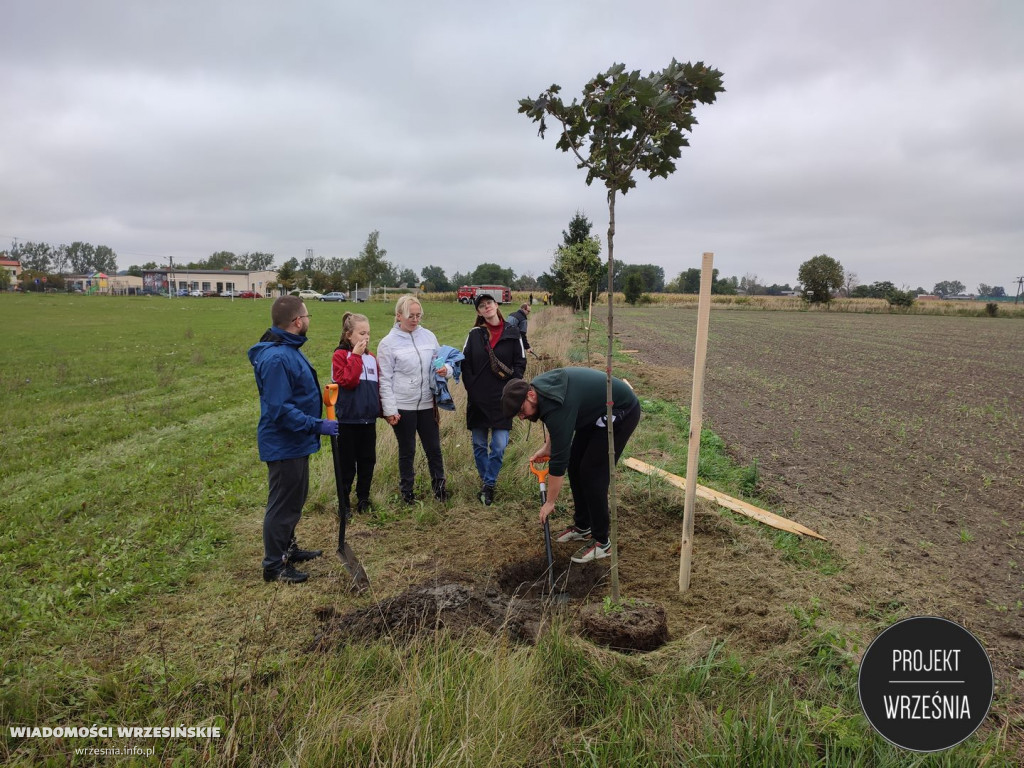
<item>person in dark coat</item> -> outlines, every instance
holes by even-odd
[[[527,335],[528,327],[528,319],[531,309],[529,304],[523,303],[517,311],[511,313],[507,322],[511,325],[515,326],[519,331],[522,339],[524,350],[529,351],[531,347],[530,346]]]
[[[471,431],[474,457],[481,482],[478,498],[485,506],[493,503],[497,477],[501,469],[513,419],[502,414],[501,398],[504,386],[509,380],[522,378],[526,368],[525,352],[519,329],[506,323],[493,296],[489,294],[482,294],[475,299],[477,319],[467,338],[463,351],[462,378],[468,395],[467,428]]]

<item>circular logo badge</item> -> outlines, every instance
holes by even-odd
[[[937,617],[915,617],[900,621],[883,631],[869,646],[861,662],[858,680],[859,698],[865,715],[872,726],[882,737],[900,748],[921,752],[934,752],[955,746],[973,734],[987,715],[994,695],[994,674],[986,651],[970,632],[956,623]]]

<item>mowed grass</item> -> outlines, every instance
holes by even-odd
[[[112,610],[156,589],[176,588],[186,575],[224,544],[230,529],[224,525],[240,510],[258,506],[265,495],[265,468],[259,463],[254,432],[260,408],[246,351],[269,325],[270,301],[203,299],[110,298],[30,295],[1,297],[0,313],[11,329],[0,382],[0,405],[5,416],[1,429],[0,468],[6,511],[0,547],[8,598],[0,609],[0,638],[24,638],[38,633],[73,637],[78,629],[67,622],[68,613],[85,615],[101,623],[111,620]],[[344,312],[350,308],[368,314],[376,341],[390,328],[393,306],[379,303],[357,305],[311,302],[312,328],[304,350],[326,384]],[[437,330],[447,343],[460,345],[473,310],[458,305]]]
[[[265,474],[254,440],[259,405],[245,352],[269,324],[270,301],[0,295],[0,315],[8,332],[0,378],[0,485],[4,491],[0,538],[0,721],[4,726],[0,758],[6,765],[110,765],[111,757],[74,756],[75,747],[155,746],[156,758],[115,758],[118,765],[518,765],[1014,765],[1014,747],[1001,729],[989,729],[944,755],[921,756],[899,751],[873,734],[858,709],[853,658],[843,637],[818,612],[799,611],[806,653],[797,687],[777,659],[742,658],[721,638],[699,649],[681,639],[646,657],[619,656],[579,639],[557,618],[536,647],[520,647],[486,636],[458,640],[442,633],[400,643],[387,638],[322,654],[305,652],[309,631],[299,618],[339,597],[336,578],[294,588],[260,583],[258,565]],[[455,534],[480,508],[474,503],[475,475],[460,414],[445,428],[445,456],[458,498],[447,512],[430,503],[411,512],[390,504],[396,484],[392,438],[382,426],[375,499],[380,509],[368,537],[356,541],[364,560],[411,548],[423,532]],[[374,348],[391,324],[393,302],[354,305],[310,303],[311,337],[304,349],[325,382],[344,310],[355,309],[370,316]],[[219,739],[15,739],[7,726],[86,726],[220,726]],[[578,323],[561,311],[536,312],[530,336],[559,362],[566,362]],[[330,531],[334,489],[327,450],[315,456],[306,530]],[[445,343],[461,346],[474,311],[459,304],[426,302],[423,322]],[[651,401],[637,443],[660,445],[686,426],[679,405]],[[701,466],[736,496],[755,489],[755,468],[723,468],[705,458],[717,448],[710,433]],[[506,479],[526,498],[536,490],[530,478]],[[508,460],[521,462],[527,449],[517,441]],[[374,562],[370,572],[382,582],[386,576]]]

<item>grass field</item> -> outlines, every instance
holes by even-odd
[[[363,597],[349,594],[340,564],[326,557],[311,564],[309,583],[294,587],[260,581],[261,527],[267,480],[256,450],[257,395],[245,353],[268,325],[270,301],[1,295],[0,314],[8,333],[0,376],[0,486],[4,495],[0,530],[0,721],[5,725],[0,758],[5,765],[740,765],[905,766],[1016,765],[1021,755],[1019,711],[998,700],[987,724],[967,742],[942,755],[917,755],[896,749],[873,733],[859,711],[855,664],[865,635],[892,622],[883,605],[866,606],[862,627],[834,621],[813,590],[844,566],[843,551],[746,524],[702,506],[698,520],[701,562],[694,583],[736,566],[771,571],[777,583],[803,586],[776,592],[786,631],[754,648],[719,621],[694,623],[694,615],[726,614],[729,607],[654,591],[643,578],[672,583],[675,574],[650,574],[643,552],[654,527],[678,529],[682,501],[672,490],[621,472],[624,596],[667,601],[673,640],[654,654],[625,657],[578,638],[572,613],[552,615],[534,646],[480,630],[383,637],[310,652],[330,616],[344,616],[452,569],[486,582],[501,563],[542,552],[536,526],[536,483],[518,468],[540,438],[517,425],[499,485],[499,504],[485,510],[476,501],[477,481],[462,413],[444,417],[442,437],[453,502],[398,506],[394,439],[381,421],[373,517],[354,520],[350,541],[367,568],[374,589]],[[648,456],[678,450],[687,422],[685,401],[651,390],[631,453]],[[313,459],[311,497],[299,533],[303,545],[329,549],[336,532],[334,486],[328,449]],[[15,738],[8,728],[94,726],[218,727],[219,738]],[[584,360],[578,317],[544,307],[531,316],[531,342],[553,358],[538,368]],[[709,432],[700,479],[765,505],[755,466],[736,466],[722,442]],[[310,340],[303,349],[325,379],[346,305],[311,303]],[[474,315],[471,306],[427,302],[423,322],[445,343],[461,346]],[[374,347],[390,325],[392,304],[357,305],[370,318]],[[75,755],[75,748],[119,749],[154,748],[154,756]],[[616,370],[629,374],[630,359],[621,356]]]

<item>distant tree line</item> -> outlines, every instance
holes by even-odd
[[[289,259],[278,268],[277,286],[285,290],[309,288],[323,292],[367,286],[416,287],[428,292],[450,292],[462,285],[483,284],[506,285],[519,291],[544,291],[550,295],[551,303],[582,308],[609,288],[606,263],[601,260],[602,242],[592,231],[592,223],[582,212],[576,211],[555,250],[549,270],[536,279],[530,272],[518,276],[512,268],[485,261],[469,272],[456,272],[449,278],[441,265],[427,265],[418,274],[412,269],[387,261],[387,250],[379,246],[380,231],[372,231],[356,258],[309,256]],[[720,278],[718,268],[713,271],[711,293],[717,295],[785,295],[796,291],[810,303],[826,303],[836,296],[883,299],[895,306],[909,306],[925,289],[900,289],[888,280],[861,286],[855,273],[847,272],[838,261],[822,253],[799,266],[798,284],[762,284],[756,273]],[[47,276],[49,287],[63,287],[62,274],[116,273],[117,255],[110,247],[76,241],[67,246],[28,241],[15,244],[0,257],[21,261],[23,285]],[[613,269],[612,290],[625,293],[629,302],[643,301],[643,295],[660,292],[694,294],[700,290],[700,268],[688,268],[667,282],[663,267],[651,264],[628,264],[618,260]],[[275,257],[272,253],[216,251],[206,259],[173,265],[175,269],[227,269],[253,271],[274,269]],[[931,293],[944,298],[963,294],[966,286],[956,279],[936,282]],[[977,297],[1000,298],[1007,296],[1004,287],[980,283],[977,288]],[[128,267],[127,274],[141,277],[144,270],[160,268],[155,261]],[[0,289],[8,286],[10,278],[0,273]]]
[[[408,269],[397,267],[387,260],[387,250],[380,246],[380,232],[374,229],[369,235],[359,254],[354,258],[326,257],[310,255],[301,260],[293,257],[284,262],[278,269],[278,286],[286,291],[298,288],[308,288],[322,292],[336,290],[349,291],[370,286],[396,286],[404,282],[409,288],[418,284],[416,273]]]
[[[562,242],[555,247],[552,267],[537,280],[539,287],[550,294],[551,303],[581,309],[608,289],[606,263],[601,260],[602,244],[600,238],[592,233],[592,222],[578,210],[562,233]],[[629,264],[617,259],[613,267],[612,286],[614,291],[623,292],[630,303],[640,302],[645,294],[666,292],[677,293],[699,293],[700,269],[692,268],[681,273],[672,281],[666,282],[664,268],[651,264]],[[714,270],[712,292],[716,294],[737,294],[740,283],[737,277],[719,279],[718,270]],[[762,287],[762,292],[790,290],[788,286]]]
[[[873,298],[886,300],[890,306],[910,307],[917,297],[926,293],[923,287],[912,290],[906,287],[899,289],[891,281],[877,281],[869,285],[858,284],[856,273],[845,272],[840,262],[822,253],[803,263],[800,267],[798,276],[801,284],[800,292],[804,299],[811,303],[828,303],[837,295],[843,294],[851,298]],[[956,279],[937,282],[933,287],[932,294],[944,298],[964,295],[965,285]],[[987,298],[997,298],[1006,296],[1004,287],[979,284],[977,296]]]
[[[982,283],[977,286],[977,294],[979,297],[992,298],[1003,298],[1007,296],[1004,286],[992,286]]]
[[[89,243],[75,241],[69,245],[63,244],[55,246],[42,242],[27,241],[20,243],[15,243],[2,257],[20,261],[23,270],[46,275],[113,273],[117,271],[117,255],[112,249],[104,245],[95,246]]]
[[[43,242],[26,241],[19,243],[15,242],[7,252],[0,252],[0,258],[19,261],[21,265],[20,283],[23,290],[61,289],[65,287],[64,275],[71,274],[91,275],[97,273],[114,273],[118,267],[116,253],[107,246],[76,241],[70,244],[53,245]],[[0,270],[0,290],[10,288],[11,276],[7,270]]]

